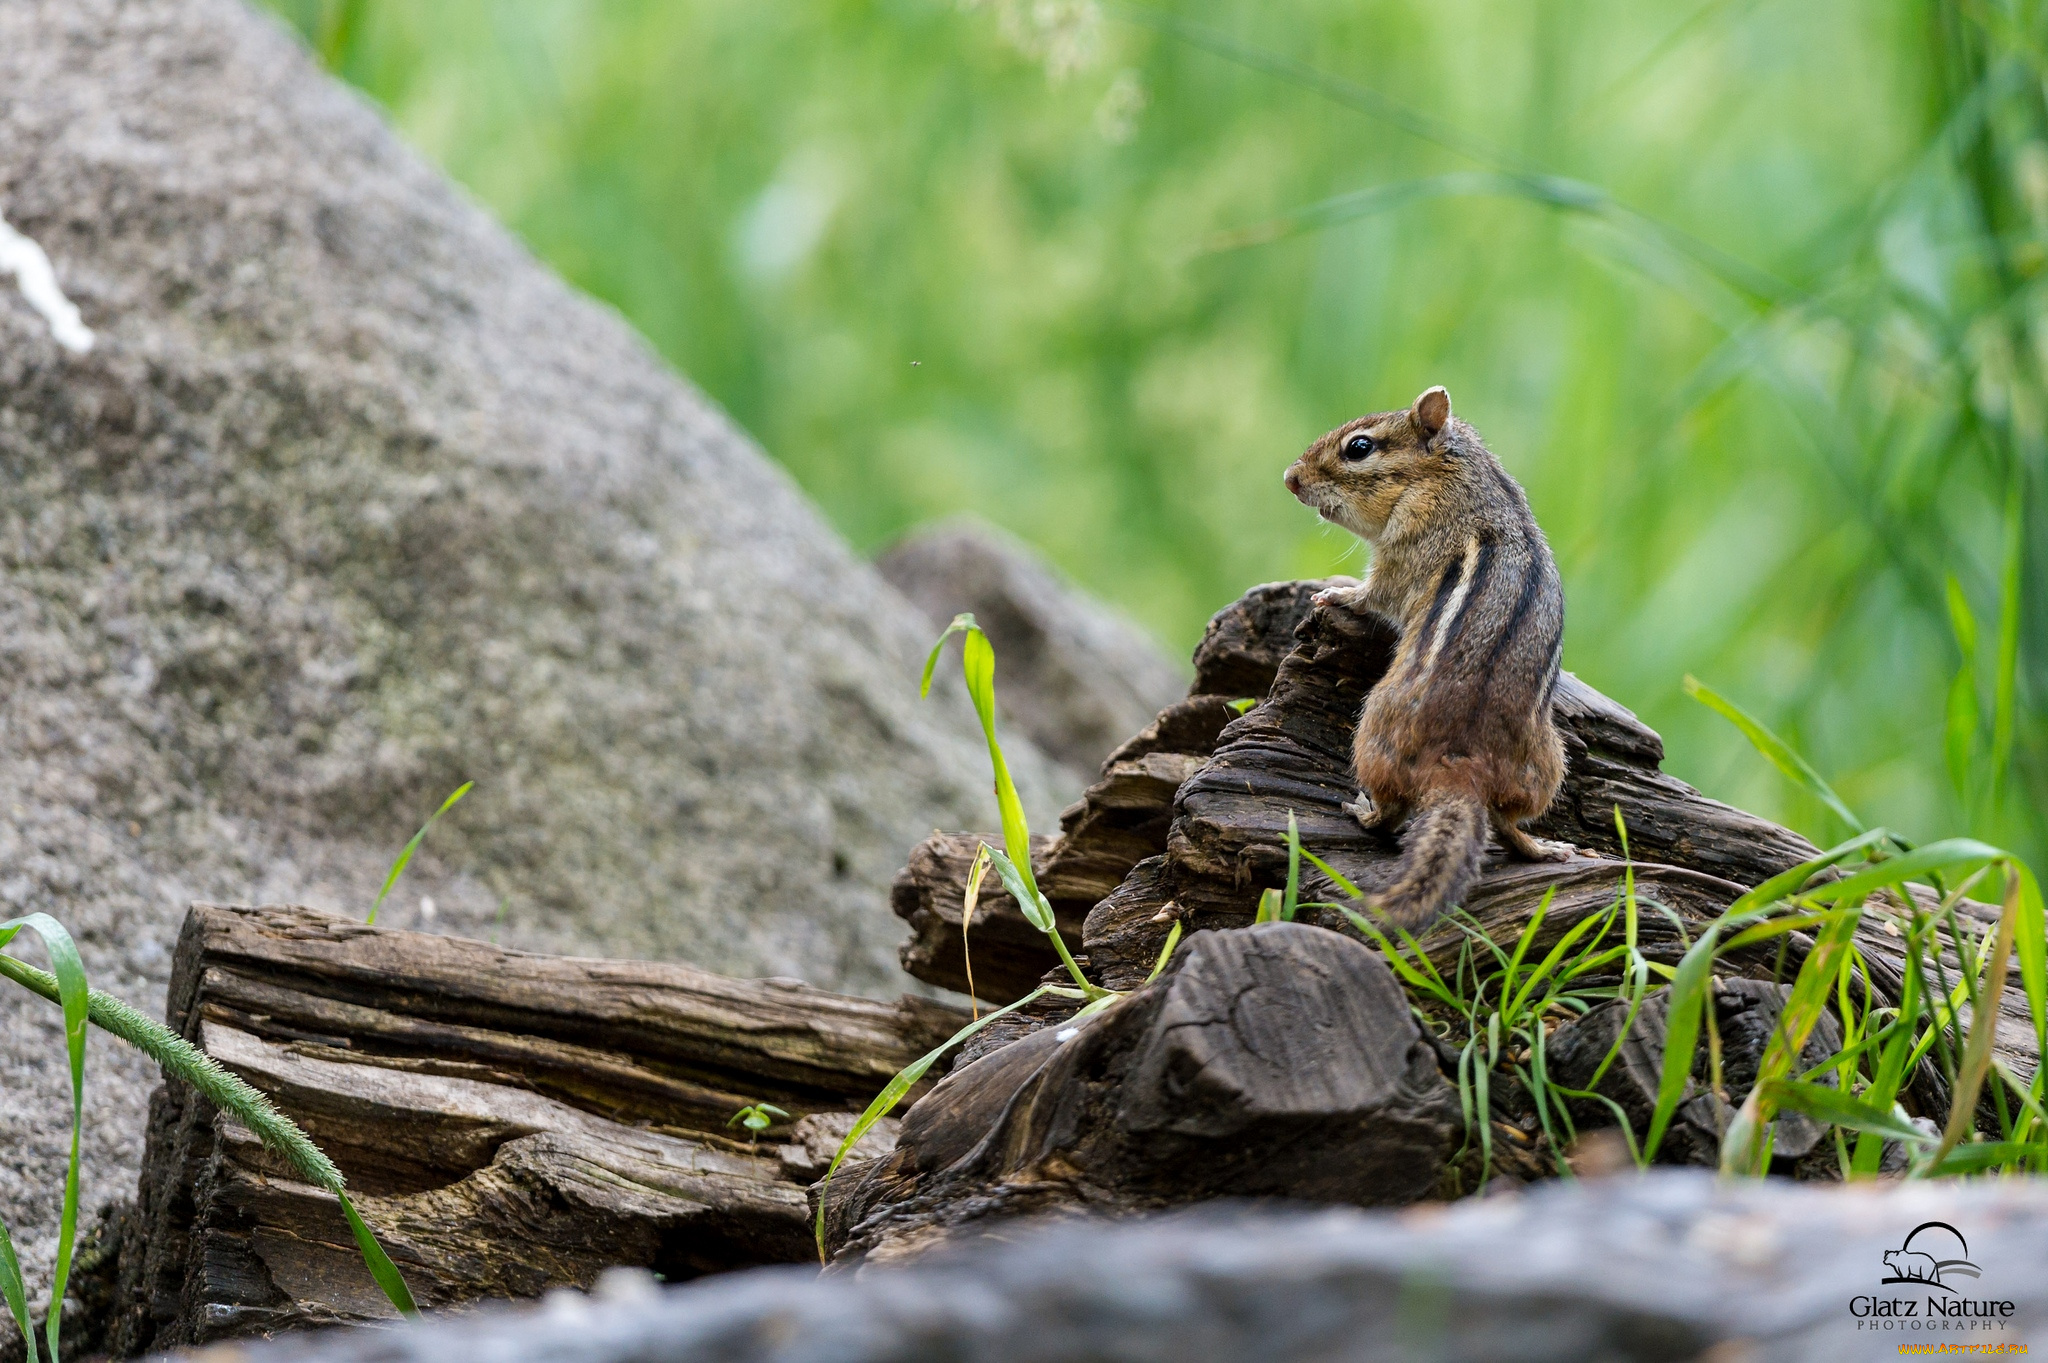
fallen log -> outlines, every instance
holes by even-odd
[[[1400,850],[1394,834],[1363,829],[1342,807],[1356,795],[1349,759],[1353,729],[1367,692],[1387,666],[1395,639],[1381,620],[1311,601],[1317,582],[1262,589],[1222,614],[1203,647],[1226,659],[1232,686],[1254,686],[1283,624],[1292,642],[1258,702],[1220,728],[1165,807],[1144,825],[1154,834],[1118,884],[1082,915],[1078,955],[1094,984],[1116,991],[1140,989],[1173,928],[1239,930],[1252,924],[1261,894],[1285,882],[1290,817],[1304,846],[1345,880],[1368,889],[1387,884]],[[1567,863],[1523,864],[1493,850],[1462,907],[1484,935],[1509,948],[1544,908],[1528,950],[1535,960],[1590,916],[1605,913],[1631,883],[1641,909],[1636,942],[1648,960],[1674,967],[1697,932],[1750,887],[1818,853],[1792,831],[1706,797],[1661,771],[1662,740],[1628,711],[1566,673],[1555,706],[1569,756],[1563,790],[1532,831],[1578,849]],[[1005,1136],[1005,1164],[941,1169],[910,1139],[881,1165],[848,1167],[827,1211],[845,1254],[915,1253],[1015,1207],[1156,1205],[1142,1174],[1074,1161],[1090,1140],[1085,1122],[1029,1149]],[[1010,1130],[1019,1118],[1004,1102],[1029,1103],[1049,1080],[1018,1046],[1066,1027],[1078,1004],[1048,995],[990,1025],[964,1047],[954,1078],[906,1118],[917,1132],[941,1131],[956,1117],[935,1109],[955,1103],[965,1125]],[[1495,1150],[1490,1168],[1470,1148],[1439,1194],[1468,1191],[1492,1179],[1550,1177],[1563,1150],[1546,1146],[1542,1109],[1505,1074],[1488,1095]],[[1749,1020],[1772,1016],[1813,942],[1797,933],[1722,957],[1716,1003],[1735,1038],[1763,1042]],[[934,922],[958,898],[967,849],[991,835],[960,834],[928,842],[905,873]],[[1856,936],[1878,1004],[1897,1002],[1904,974],[1903,942],[1891,922],[1902,901],[1872,903]],[[2015,960],[2002,999],[1994,1050],[2019,1076],[2033,1074],[2036,1047]],[[1660,1159],[1711,1163],[1718,1130],[1713,1096],[1694,1095]],[[1345,935],[1357,931],[1333,903],[1347,898],[1336,881],[1304,861],[1301,921]],[[1042,874],[1075,857],[1108,863],[1091,825],[1077,818],[1033,857]],[[1929,1060],[1912,1072],[1901,1098],[1913,1115],[1945,1117],[1948,1095],[1941,1071]],[[1655,1009],[1638,1021],[1630,1059],[1609,1082],[1642,1081],[1646,1046],[1662,1047]],[[1449,923],[1423,937],[1423,947],[1447,977],[1470,939]],[[1815,1177],[1837,1176],[1832,1158],[1803,1161],[1798,1120],[1786,1125],[1783,1169]],[[1024,934],[1013,934],[1005,984],[1014,999],[1028,986]],[[1996,917],[1990,906],[1963,901],[1963,929],[1982,933]],[[1256,1190],[1224,1183],[1188,1182],[1182,1200]],[[1390,1189],[1355,1187],[1335,1200],[1395,1200]],[[1228,653],[1232,639],[1259,640],[1266,654],[1249,659]],[[1739,1103],[1747,1085],[1732,1051],[1728,1100]],[[1616,1098],[1634,1116],[1647,1116],[1638,1091]],[[1046,981],[1060,982],[1051,951],[1039,948]],[[904,953],[912,971],[945,953]],[[1942,939],[1949,970],[1959,967],[1953,943]],[[1152,1100],[1136,1089],[1123,1100],[1134,1108]],[[953,856],[926,855],[942,842]]]
[[[180,938],[169,1002],[170,1024],[276,1101],[334,1158],[423,1307],[589,1286],[606,1267],[636,1264],[672,1281],[737,1267],[806,1260],[813,1255],[805,1192],[878,1088],[966,1020],[947,1006],[911,997],[892,1004],[834,995],[791,981],[735,981],[679,965],[536,956],[466,940],[376,928],[299,909],[195,906]],[[334,1198],[300,1181],[241,1126],[175,1082],[154,1097],[134,1233],[122,1251],[120,1309],[108,1338],[115,1356],[392,1313],[361,1262]],[[727,1124],[739,1109],[764,1102],[787,1112],[754,1140]],[[862,1153],[886,1153],[893,1122]]]

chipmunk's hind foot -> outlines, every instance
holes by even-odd
[[[1523,860],[1534,862],[1560,862],[1572,859],[1579,850],[1572,844],[1534,837],[1513,823],[1503,819],[1495,819],[1494,824],[1495,830],[1511,855]]]

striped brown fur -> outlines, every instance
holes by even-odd
[[[1302,501],[1374,546],[1370,569],[1362,585],[1324,594],[1388,618],[1401,634],[1395,659],[1366,699],[1354,746],[1357,777],[1373,808],[1357,812],[1366,826],[1405,824],[1402,859],[1392,884],[1373,898],[1380,915],[1412,931],[1424,928],[1458,901],[1478,873],[1490,826],[1513,854],[1551,860],[1571,851],[1531,838],[1519,825],[1547,809],[1563,778],[1563,751],[1550,704],[1560,670],[1564,604],[1555,564],[1522,490],[1468,425],[1452,417],[1447,392],[1438,386],[1423,393],[1409,409],[1360,416],[1314,442],[1287,471],[1286,486]]]

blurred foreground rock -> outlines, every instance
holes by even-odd
[[[211,1363],[721,1363],[1101,1363],[1108,1360],[1255,1363],[1277,1360],[1565,1363],[1826,1363],[1896,1356],[1900,1346],[1998,1346],[2048,1342],[2048,1187],[2036,1179],[1957,1184],[1899,1183],[1824,1190],[1780,1181],[1723,1183],[1704,1173],[1664,1172],[1542,1188],[1418,1213],[1212,1209],[1153,1220],[1006,1228],[1005,1238],[939,1254],[909,1266],[819,1277],[804,1268],[758,1270],[660,1292],[649,1282],[614,1278],[597,1300],[560,1296],[543,1305],[388,1330],[357,1330],[207,1351]],[[1923,1254],[1941,1264],[1942,1283],[1897,1282],[1886,1256]]]
[[[277,23],[235,0],[13,0],[0,6],[0,215],[44,250],[95,342],[80,354],[0,275],[0,917],[47,909],[78,934],[95,983],[159,1013],[178,921],[193,899],[294,902],[362,913],[396,851],[449,790],[472,778],[477,790],[435,829],[384,919],[553,950],[684,958],[733,974],[796,975],[832,988],[895,993],[897,928],[882,899],[909,846],[932,829],[991,820],[982,743],[958,685],[920,705],[915,681],[932,632],[924,617],[840,541],[784,474],[609,310],[577,295],[395,137],[368,103],[326,76]],[[39,1280],[48,1265],[64,1164],[66,1085],[56,1010],[12,987],[0,995],[0,1208]],[[87,1105],[86,1204],[131,1188],[153,1072],[104,1037],[94,1042]],[[1017,735],[1009,752],[1036,813],[1047,822],[1059,803],[1032,744]]]
[[[1004,713],[1040,747],[1086,779],[1116,747],[1179,697],[1186,687],[1185,669],[1166,655],[1140,628],[1064,581],[1028,546],[988,524],[964,518],[919,531],[898,542],[876,561],[880,573],[923,611],[937,633],[960,612],[971,611],[995,647]]]

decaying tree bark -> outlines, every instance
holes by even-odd
[[[299,909],[195,907],[179,943],[169,1007],[171,1024],[277,1101],[335,1160],[423,1306],[589,1285],[607,1265],[642,1265],[673,1281],[717,1270],[813,1256],[805,1195],[858,1113],[898,1070],[954,1032],[966,1020],[949,1007],[910,997],[894,1004],[834,995],[790,981],[735,981],[679,965],[535,956],[459,939],[380,929]],[[137,1227],[122,1268],[127,1304],[112,1338],[118,1356],[228,1336],[391,1314],[363,1266],[334,1199],[301,1181],[242,1127],[175,1082],[154,1099]],[[791,1113],[756,1142],[726,1124],[739,1108],[764,1101]],[[887,1133],[866,1151],[887,1151]]]

